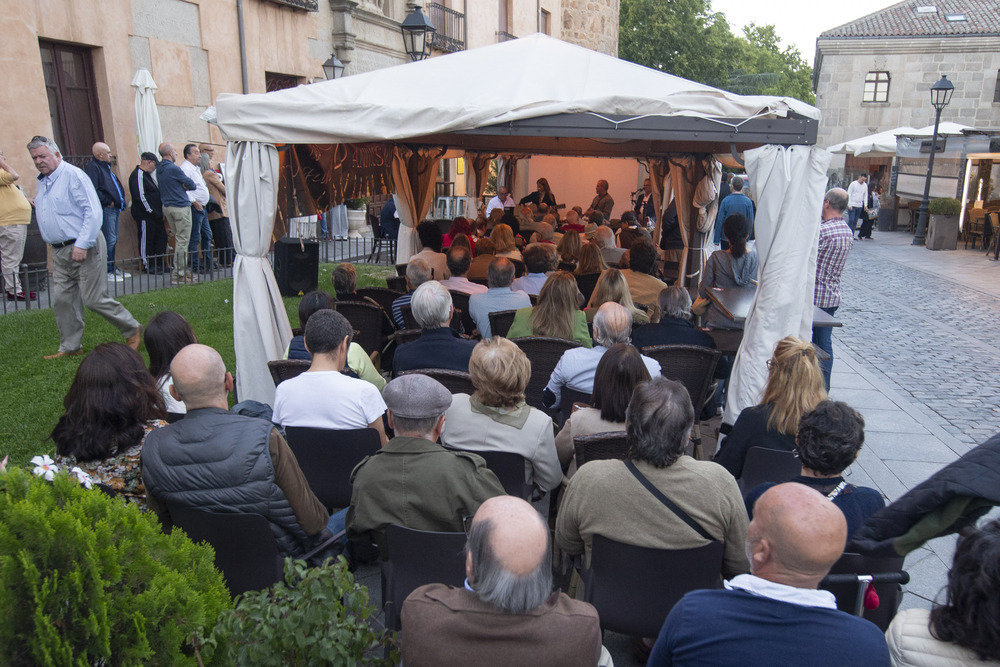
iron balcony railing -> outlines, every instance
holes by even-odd
[[[269,0],[273,3],[312,12],[318,11],[319,7],[319,3],[318,0]]]
[[[465,49],[464,33],[465,27],[465,14],[454,10],[439,3],[431,2],[428,7],[430,20],[437,29],[432,42],[433,47],[448,52],[457,52]]]
[[[497,41],[498,43],[517,39],[517,36],[505,31],[497,31]]]

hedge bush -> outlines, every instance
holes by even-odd
[[[220,613],[232,606],[221,574],[215,568],[212,548],[196,545],[179,530],[165,536],[154,516],[95,490],[86,490],[64,472],[49,482],[19,469],[0,474],[0,633],[0,665],[157,665],[196,664],[192,640],[214,626]]]
[[[930,201],[928,209],[931,215],[959,215],[961,210],[961,204],[957,198],[936,198]]]

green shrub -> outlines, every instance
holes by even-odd
[[[936,198],[930,201],[928,210],[931,215],[959,215],[961,208],[961,204],[956,198]]]
[[[377,630],[369,624],[376,611],[369,603],[367,589],[355,583],[342,557],[336,561],[329,559],[322,567],[308,568],[304,562],[285,559],[285,580],[264,591],[246,593],[239,598],[234,609],[221,615],[210,641],[218,646],[219,661],[226,659],[237,665],[272,666],[323,665],[348,666],[359,665],[395,665],[397,656],[395,652],[388,658],[382,658],[382,648],[396,642],[385,630]]]
[[[202,627],[213,627],[220,612],[232,606],[210,547],[194,545],[180,530],[165,536],[154,516],[96,490],[87,490],[65,473],[57,474],[51,483],[19,469],[0,474],[0,614],[0,665],[156,665],[195,664],[191,641]]]

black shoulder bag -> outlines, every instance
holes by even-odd
[[[665,506],[701,536],[710,541],[719,541],[714,538],[696,521],[682,509],[669,499],[642,474],[631,460],[624,461],[626,467],[645,488]]]

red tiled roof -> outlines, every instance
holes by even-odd
[[[1000,35],[1000,0],[905,0],[897,4],[821,33],[820,38],[861,37],[892,37],[958,35]],[[967,18],[963,21],[949,21],[945,17],[960,13]],[[917,13],[917,7],[936,7],[935,13]]]

